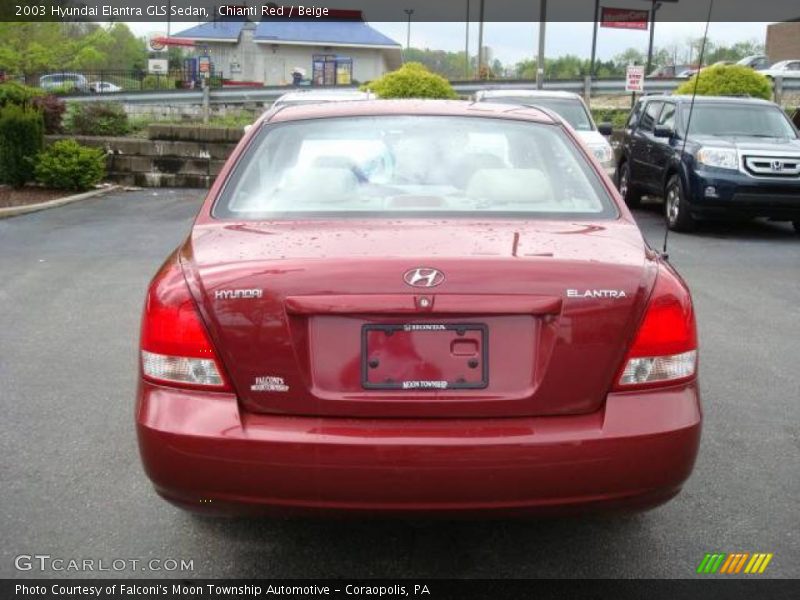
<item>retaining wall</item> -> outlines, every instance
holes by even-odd
[[[243,133],[240,129],[175,125],[154,125],[148,129],[148,139],[81,136],[46,136],[46,142],[50,143],[62,139],[73,139],[83,145],[100,148],[107,152],[107,179],[118,184],[145,187],[166,187],[209,188]]]

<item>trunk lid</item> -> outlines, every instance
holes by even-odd
[[[638,229],[629,222],[575,223],[559,221],[472,221],[398,220],[353,222],[219,223],[196,226],[182,253],[185,275],[244,410],[285,414],[366,417],[459,417],[576,414],[594,411],[601,406],[641,316],[656,273]],[[444,274],[444,282],[431,288],[411,287],[403,276],[416,268],[433,268]],[[404,390],[385,385],[412,382]],[[441,381],[464,384],[442,387]]]

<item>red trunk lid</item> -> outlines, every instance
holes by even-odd
[[[586,413],[600,408],[640,319],[656,273],[637,227],[624,221],[593,224],[556,221],[436,221],[410,220],[212,224],[197,225],[182,255],[185,273],[225,368],[245,410],[303,415],[445,417],[543,415]],[[435,268],[444,274],[444,282],[432,288],[410,287],[403,274],[419,267]]]

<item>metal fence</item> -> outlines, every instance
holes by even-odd
[[[171,69],[167,72],[155,74],[140,70],[50,71],[25,74],[15,79],[27,85],[65,96],[77,96],[89,94],[122,94],[130,92],[189,90],[201,87],[201,80],[197,72],[186,69]],[[219,89],[223,86],[224,74],[219,71],[213,71],[208,79],[209,86],[213,89]]]
[[[587,98],[616,98],[623,103],[631,95],[625,91],[625,79],[548,80],[544,82],[544,89],[570,91],[580,94]],[[108,95],[127,105],[142,104],[197,105],[203,102],[203,94],[201,90],[175,89],[166,90],[130,90]],[[290,86],[270,87],[242,87],[226,85],[210,91],[209,100],[210,104],[251,104],[272,102],[282,94],[298,89]],[[463,96],[468,96],[479,90],[492,89],[524,89],[535,88],[535,81],[515,80],[496,80],[492,81],[459,81],[453,82],[454,89]],[[775,81],[776,97],[777,102],[794,106],[800,103],[800,79]],[[671,93],[686,79],[658,79],[646,81],[645,86],[646,93]],[[77,101],[91,101],[101,99],[96,95],[82,95],[70,99]]]

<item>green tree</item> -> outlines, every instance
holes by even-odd
[[[465,70],[466,54],[463,52],[450,52],[439,50],[411,48],[404,50],[404,60],[407,62],[415,62],[423,65],[432,72],[451,80],[463,79],[465,75]],[[477,60],[473,57],[470,57],[470,76],[474,75]]]
[[[614,63],[623,70],[629,65],[645,65],[647,58],[646,53],[634,48],[629,48],[614,57]]]
[[[760,54],[764,54],[764,45],[755,40],[741,41],[736,43],[731,46],[715,46],[709,53],[707,49],[708,60],[705,60],[706,64],[712,64],[719,61],[725,60],[735,62],[749,55]]]
[[[10,23],[0,23],[0,67],[13,75],[28,74],[59,70],[96,70],[109,69],[130,70],[143,68],[146,63],[147,54],[144,40],[136,38],[124,23],[115,23],[102,27],[94,23],[56,22],[40,22]]]

